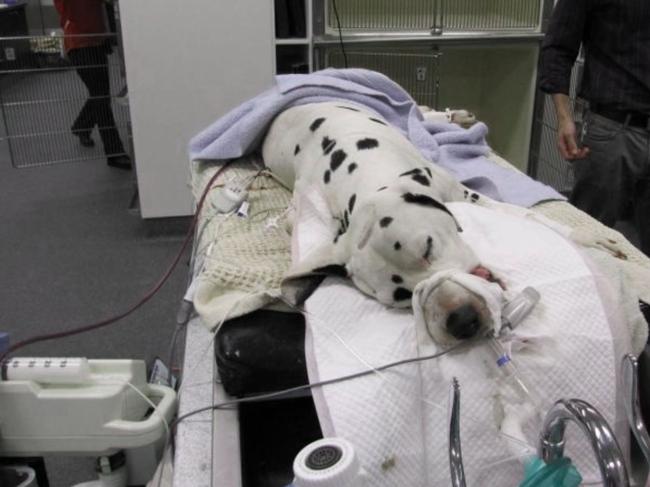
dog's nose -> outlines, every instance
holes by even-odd
[[[447,320],[446,327],[449,334],[458,339],[466,339],[471,338],[476,335],[480,327],[479,316],[473,307],[469,304],[465,304],[450,313]]]

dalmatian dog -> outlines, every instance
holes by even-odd
[[[283,112],[273,121],[263,142],[262,154],[267,167],[295,193],[318,191],[327,205],[331,219],[331,237],[322,247],[309,253],[289,271],[289,282],[303,280],[297,287],[312,291],[315,276],[334,274],[349,278],[359,290],[388,306],[400,308],[413,306],[415,316],[421,309],[427,331],[435,344],[446,345],[491,332],[498,334],[501,323],[495,317],[495,307],[500,314],[503,302],[489,297],[508,294],[500,280],[483,266],[474,252],[461,237],[462,230],[447,204],[453,202],[477,203],[487,206],[502,205],[514,214],[526,213],[528,210],[496,202],[475,193],[456,181],[443,169],[427,161],[406,137],[380,117],[364,108],[347,102],[324,102],[293,107]],[[504,380],[487,366],[485,374],[499,382],[498,393],[492,400],[494,416],[500,430],[510,437],[525,440],[524,426],[541,412],[535,399]],[[556,346],[555,341],[537,337],[534,341],[509,342],[518,355],[541,366],[552,357]],[[566,236],[584,246],[602,246],[614,255],[614,249],[588,238],[582,240],[573,235]],[[291,296],[294,304],[299,304],[307,295]],[[418,300],[428,285],[426,302]],[[522,455],[515,445],[512,455]],[[478,355],[472,360],[481,361],[483,356]],[[552,227],[552,222],[539,221]]]
[[[482,197],[457,182],[444,170],[426,160],[406,137],[384,120],[362,107],[346,102],[324,102],[293,107],[280,114],[273,122],[265,138],[262,150],[265,164],[280,179],[295,191],[318,189],[326,200],[332,217],[332,239],[324,247],[314,252],[289,272],[293,278],[328,273],[349,277],[358,289],[390,307],[410,307],[415,285],[439,272],[454,269],[494,282],[491,272],[483,267],[472,250],[460,237],[462,230],[445,203],[455,201],[477,202]],[[434,296],[439,313],[445,313],[443,329],[435,333],[442,342],[470,338],[494,325],[484,303],[477,295],[451,281],[444,281]]]

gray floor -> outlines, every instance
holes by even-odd
[[[11,332],[13,342],[37,334],[62,330],[104,318],[124,309],[151,287],[179,249],[182,238],[180,233],[186,222],[172,225],[172,231],[165,230],[168,225],[145,224],[136,213],[127,209],[135,191],[134,174],[110,168],[101,160],[25,169],[13,169],[6,151],[0,151],[0,295],[0,330]],[[159,294],[143,308],[117,325],[88,334],[31,346],[21,351],[22,355],[61,356],[83,356],[91,358],[132,358],[150,361],[158,355],[165,355],[174,325],[174,317],[186,284],[187,258],[183,258],[177,272]],[[64,487],[93,478],[90,460],[47,458],[52,487]]]

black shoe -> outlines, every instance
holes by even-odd
[[[114,167],[119,169],[128,170],[132,170],[132,165],[131,160],[128,156],[124,155],[117,156],[111,156],[107,158],[107,166]]]
[[[96,146],[94,141],[91,137],[89,132],[79,132],[73,131],[73,135],[74,135],[79,138],[79,140],[80,144],[84,147],[92,147]]]

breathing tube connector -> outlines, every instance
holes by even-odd
[[[532,393],[530,388],[521,380],[521,375],[513,362],[509,352],[505,348],[499,339],[502,336],[510,332],[520,324],[530,313],[540,300],[540,295],[538,291],[531,287],[527,287],[512,300],[505,305],[502,311],[502,325],[501,332],[498,337],[492,333],[488,334],[487,338],[490,346],[497,356],[496,364],[507,382],[516,390],[524,400],[531,400],[534,405],[538,403],[537,399]]]

